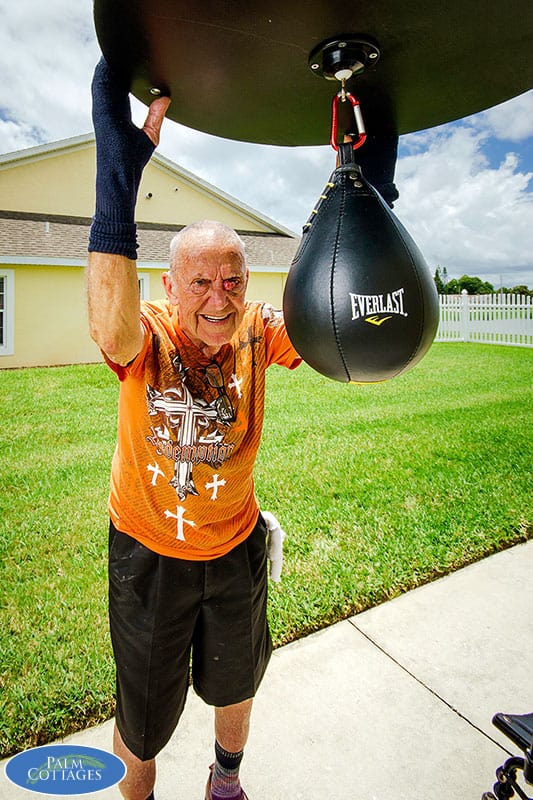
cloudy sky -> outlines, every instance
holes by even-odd
[[[497,286],[533,285],[533,91],[495,108],[455,123],[401,137],[396,179],[401,196],[394,209],[422,250],[433,273],[436,266],[446,267],[449,276],[477,275]],[[100,55],[92,23],[92,0],[0,0],[0,154],[89,132],[91,128],[89,88],[93,69]],[[165,124],[159,152],[294,231],[299,233],[335,163],[331,147],[282,148],[228,141],[198,133],[168,120]],[[140,123],[146,110],[134,100],[134,118]]]

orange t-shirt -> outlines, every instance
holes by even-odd
[[[141,319],[145,332],[143,349],[126,368],[107,361],[120,379],[118,441],[112,465],[109,511],[114,526],[158,553],[190,560],[209,560],[225,554],[247,537],[256,523],[259,508],[254,491],[253,470],[263,425],[266,368],[274,362],[293,369],[302,361],[290,342],[280,313],[267,304],[248,301],[241,325],[230,343],[223,346],[214,358],[207,358],[178,328],[176,312],[166,301],[142,303]],[[228,422],[220,408],[225,393],[229,399],[236,419]]]

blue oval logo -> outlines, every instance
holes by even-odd
[[[9,760],[5,766],[6,777],[14,784],[24,789],[38,793],[52,795],[73,796],[93,793],[112,787],[122,780],[126,773],[126,767],[123,761],[113,754],[96,748],[72,745],[49,745],[31,749],[18,754]]]

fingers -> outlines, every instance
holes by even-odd
[[[167,110],[171,102],[169,97],[163,96],[156,99],[151,103],[145,123],[143,127],[143,131],[149,138],[156,147],[159,142],[161,127]]]

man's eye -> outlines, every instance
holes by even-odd
[[[191,286],[192,291],[197,294],[206,292],[209,286],[210,281],[206,279],[196,279],[192,281]]]

